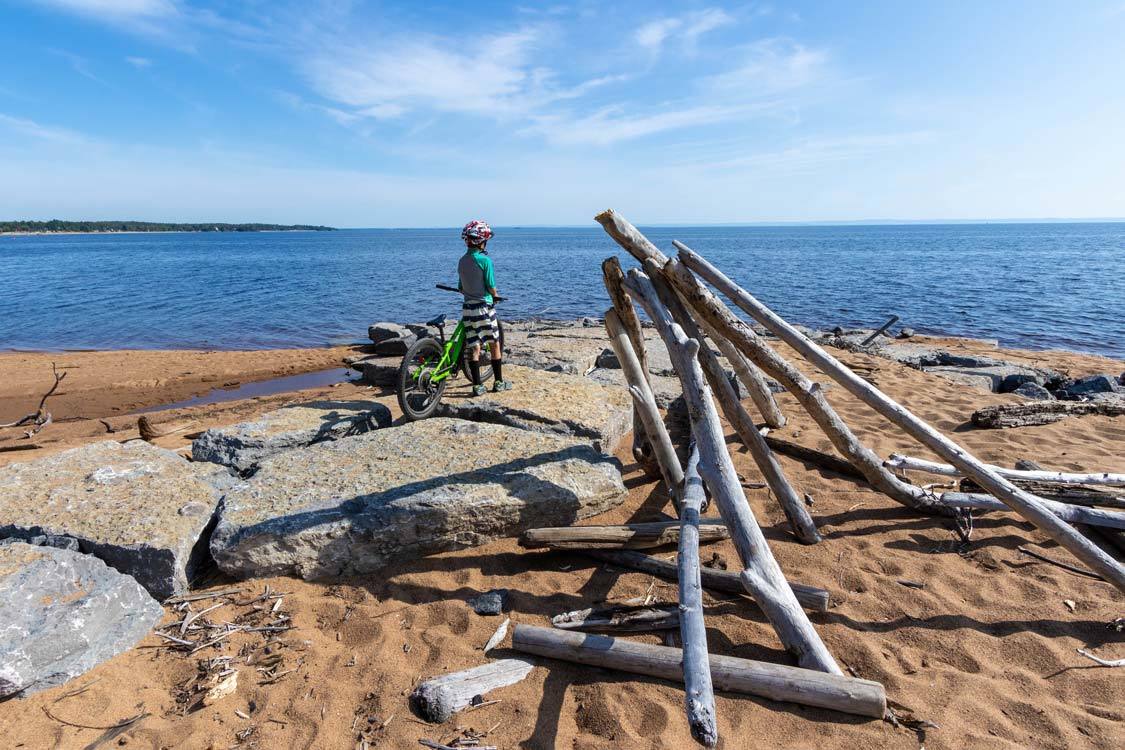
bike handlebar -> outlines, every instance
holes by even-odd
[[[442,290],[457,293],[461,293],[461,290],[457,289],[457,288],[442,284],[436,284],[436,288]],[[493,299],[497,303],[504,301],[507,298],[497,296]]]

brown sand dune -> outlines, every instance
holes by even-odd
[[[150,714],[104,745],[131,748],[354,748],[361,729],[374,747],[415,748],[419,738],[450,742],[465,728],[490,732],[482,742],[504,748],[692,748],[683,715],[681,689],[671,684],[567,664],[545,662],[524,682],[487,696],[497,701],[433,727],[411,715],[405,697],[420,678],[480,664],[487,658],[480,651],[502,618],[474,615],[465,599],[493,588],[509,588],[512,621],[543,625],[558,612],[654,593],[659,600],[675,600],[675,586],[649,576],[599,565],[578,554],[525,551],[509,540],[401,566],[373,579],[332,586],[287,579],[245,582],[250,596],[268,585],[281,592],[298,629],[285,633],[284,664],[297,670],[274,684],[260,685],[252,668],[244,666],[237,692],[207,708],[180,716],[176,689],[195,676],[197,658],[154,648],[135,648],[62,687],[0,705],[0,736],[4,747],[82,748],[97,740],[104,730],[75,728],[48,717],[44,710],[71,723],[106,726],[144,710]],[[800,492],[808,492],[825,541],[809,548],[792,541],[780,509],[762,489],[747,494],[783,568],[793,579],[830,589],[834,606],[812,619],[834,656],[852,674],[881,681],[902,713],[936,724],[924,736],[880,722],[741,696],[721,694],[717,701],[722,747],[801,748],[1116,748],[1125,746],[1125,669],[1102,669],[1074,652],[1085,647],[1107,658],[1125,658],[1125,636],[1107,626],[1124,611],[1113,587],[1019,555],[1021,544],[1073,562],[1066,552],[1008,513],[978,517],[970,545],[962,545],[945,521],[914,515],[865,486],[782,457],[782,464]],[[1072,419],[1041,427],[991,432],[967,427],[973,409],[1017,398],[971,390],[882,359],[842,353],[889,394],[990,462],[1008,466],[1021,457],[1058,469],[1125,471],[1125,420],[1100,417]],[[713,652],[790,664],[767,622],[746,599],[706,594],[709,641]],[[863,440],[883,456],[895,451],[935,458],[837,387],[827,394]],[[662,491],[637,473],[626,448],[619,456],[628,471],[629,501],[592,523],[655,519],[670,508]],[[168,421],[199,420],[203,426],[238,421],[295,396],[182,410],[160,416]],[[1072,353],[1006,353],[1077,374],[1122,370],[1122,363]],[[832,446],[786,394],[779,399],[791,423],[774,435],[826,451]],[[65,422],[45,430],[66,445],[105,436]],[[731,437],[736,465],[750,483],[761,480],[753,462]],[[239,634],[218,654],[235,655],[253,636]],[[335,394],[369,398],[373,391],[342,384]],[[729,541],[705,549],[718,552],[733,564],[738,559]],[[188,444],[182,435],[159,439],[170,448]],[[0,357],[0,378],[13,370],[6,354]],[[41,451],[0,456],[2,460],[25,460]],[[228,618],[247,608],[225,607],[214,614]],[[136,361],[137,353],[119,353],[119,362]],[[925,584],[919,590],[897,583],[901,579]],[[152,370],[131,379],[160,379]],[[237,734],[255,728],[240,745]]]

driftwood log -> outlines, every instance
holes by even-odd
[[[546,547],[554,549],[647,549],[677,543],[681,537],[681,521],[668,522],[653,522],[616,525],[562,527],[548,527],[526,530],[519,538],[519,544],[526,548],[537,548]],[[698,541],[705,543],[715,542],[730,538],[729,530],[720,522],[710,520],[699,524]]]
[[[1063,503],[1093,507],[1100,506],[1125,511],[1125,495],[1112,493],[1102,489],[1083,485],[1061,484],[1013,479],[1015,483],[1023,489],[1045,499]],[[971,493],[981,493],[985,490],[970,478],[962,478],[959,482],[959,491]]]
[[[700,343],[687,337],[658,297],[647,277],[633,269],[627,277],[627,285],[654,322],[667,347],[675,369],[680,378],[692,425],[692,433],[699,451],[699,470],[731,534],[731,538],[743,562],[742,580],[777,633],[782,643],[801,666],[840,675],[840,669],[796,600],[749,506],[729,453],[710,387],[704,377],[698,358]]]
[[[712,680],[709,666],[699,557],[700,527],[699,515],[706,494],[699,471],[700,452],[696,446],[692,445],[685,473],[685,484],[681,511],[681,528],[677,561],[679,604],[680,615],[677,620],[683,645],[683,658],[682,669],[685,688],[685,708],[692,736],[703,745],[711,747],[719,742]]]
[[[1040,497],[1039,501],[1051,513],[1059,519],[1072,523],[1079,523],[1093,526],[1120,529],[1125,529],[1125,513],[1056,502]],[[950,507],[1005,511],[1012,511],[1012,507],[988,494],[953,492],[945,492],[938,496],[939,502]]]
[[[634,403],[634,422],[634,436],[638,427],[643,429],[646,455],[655,463],[669,493],[678,506],[682,490],[683,474],[678,457],[658,408],[645,369],[635,350],[629,332],[616,308],[611,308],[605,314],[605,323],[611,344],[620,364]],[[636,313],[627,295],[625,299],[634,318]],[[643,352],[643,339],[640,347]]]
[[[959,445],[891,399],[870,383],[857,375],[700,257],[681,244],[680,259],[761,324],[852,394],[985,488],[988,492],[1035,525],[1041,531],[1069,550],[1073,555],[1125,593],[1125,567],[1049,510],[1043,500],[1023,490],[994,471]]]
[[[410,694],[410,703],[420,717],[432,723],[444,723],[455,713],[469,706],[476,696],[483,695],[492,690],[518,683],[530,673],[534,665],[524,659],[504,659],[490,662],[477,667],[433,678],[420,683]]]
[[[604,562],[630,568],[672,581],[678,581],[678,565],[644,553],[628,550],[589,550],[582,553]],[[738,573],[703,568],[700,571],[703,588],[720,592],[744,595],[749,595]],[[790,582],[789,585],[798,601],[805,609],[815,612],[826,612],[829,604],[829,591],[802,583]]]
[[[634,306],[623,285],[624,277],[620,264],[616,257],[605,259],[602,265],[603,281],[619,322],[628,335],[642,377],[651,394],[651,383],[648,372],[647,355],[642,327]],[[654,452],[656,449],[649,435],[647,426],[639,411],[640,406],[634,403],[632,455],[648,476],[662,476],[662,468]],[[620,352],[616,352],[620,363],[625,367]],[[631,386],[638,384],[628,380]]]
[[[975,411],[970,418],[974,426],[988,429],[1011,428],[1050,424],[1072,416],[1100,415],[1114,417],[1125,416],[1125,404],[1118,403],[1096,402],[1040,401],[1032,403],[1008,404],[991,405]]]
[[[680,627],[679,607],[673,603],[662,605],[642,605],[584,609],[557,615],[551,618],[552,627],[564,630],[609,633],[649,632],[656,630],[671,630]]]
[[[878,719],[883,718],[886,708],[885,691],[880,683],[841,675],[720,655],[710,655],[709,663],[714,686],[719,690],[742,693],[779,701],[790,702]],[[513,648],[519,652],[676,681],[682,680],[682,653],[679,649],[596,635],[576,633],[516,624],[513,636]]]
[[[1009,469],[988,464],[988,468],[1003,477],[1014,480],[1066,484],[1125,486],[1125,474],[1101,472],[1089,473],[1077,473],[1042,470],[1029,470]],[[952,477],[961,477],[965,474],[953,466],[893,453],[885,463],[888,467],[899,470],[914,470],[936,475]]]

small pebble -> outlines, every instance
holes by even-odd
[[[469,600],[469,604],[478,615],[487,616],[493,616],[500,615],[504,610],[508,593],[508,589],[493,589]]]

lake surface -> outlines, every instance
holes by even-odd
[[[0,349],[225,348],[308,347],[364,339],[368,323],[381,320],[416,321],[459,310],[457,296],[434,289],[436,283],[453,283],[462,247],[456,228],[275,233],[192,233],[0,237]],[[916,331],[996,338],[1009,347],[1072,349],[1125,358],[1125,223],[641,228],[658,246],[671,254],[671,239],[682,240],[792,322],[815,326],[877,326],[894,313]],[[499,308],[502,317],[544,316],[562,318],[602,314],[608,304],[600,274],[600,260],[616,252],[627,266],[634,265],[598,226],[587,228],[499,228],[490,248],[501,293],[510,299]]]

